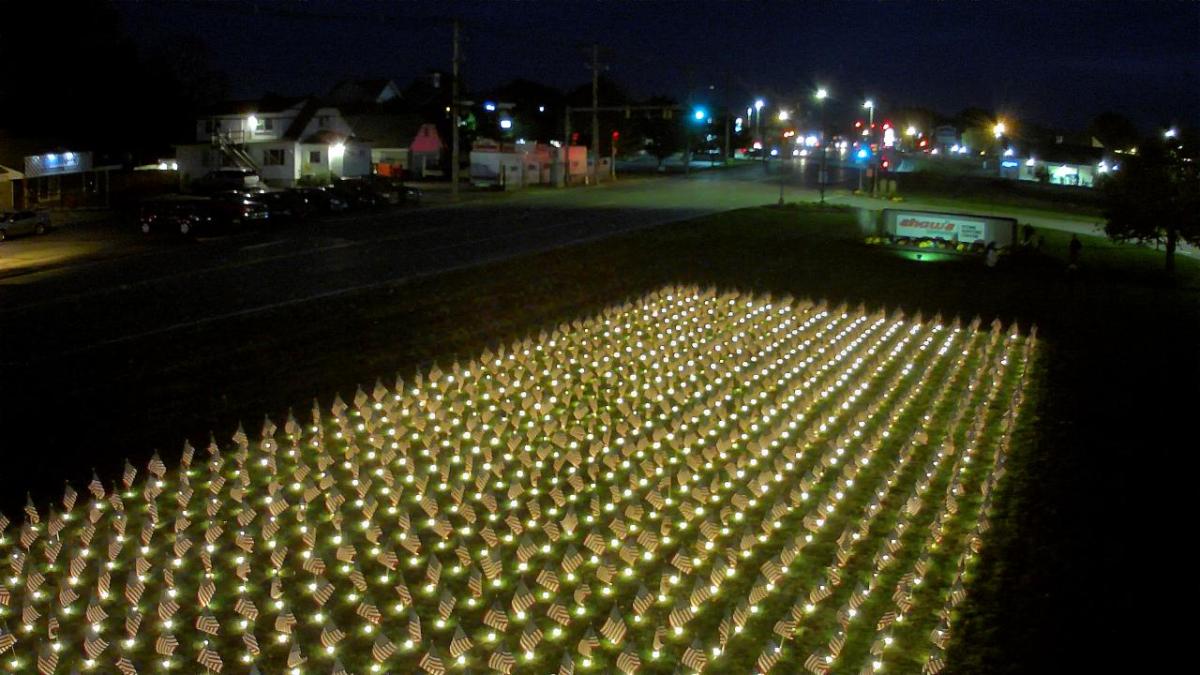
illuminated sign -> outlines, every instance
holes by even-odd
[[[91,170],[92,166],[92,155],[89,151],[84,153],[68,151],[60,153],[49,153],[25,157],[25,175],[30,178],[49,175],[71,174]]]
[[[883,212],[885,227],[897,237],[922,238],[935,238],[970,243],[978,241],[996,242],[1000,246],[1011,245],[1015,235],[1016,219],[949,213],[892,210],[886,208]]]

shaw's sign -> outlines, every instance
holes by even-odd
[[[995,242],[1000,246],[1012,245],[1016,224],[1015,219],[947,213],[941,213],[884,209],[884,227],[891,233],[898,237],[927,238],[938,238],[966,243],[983,242]]]

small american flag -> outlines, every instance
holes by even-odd
[[[336,625],[330,623],[323,628],[320,637],[320,642],[323,647],[328,648],[336,645],[345,638],[345,633],[339,629]]]
[[[395,645],[384,635],[381,632],[376,638],[372,646],[372,657],[377,663],[381,663],[385,661],[395,653],[396,649]]]
[[[156,639],[155,646],[156,653],[161,656],[168,657],[172,656],[180,644],[173,634],[167,633],[161,635]]]
[[[506,675],[510,674],[516,665],[516,660],[512,654],[504,647],[500,646],[491,654],[488,660],[488,667]]]
[[[211,636],[215,636],[219,634],[220,630],[220,626],[216,618],[210,612],[206,611],[197,617],[195,624],[196,629]]]
[[[196,658],[197,663],[198,663],[209,671],[216,673],[220,673],[223,667],[223,662],[219,654],[206,646],[204,646],[199,651]]]
[[[39,650],[37,660],[37,667],[40,675],[53,675],[59,659],[58,653],[52,650],[49,644],[43,644]]]
[[[445,671],[444,663],[438,654],[434,646],[430,646],[428,651],[420,658],[419,666],[431,675],[444,675]]]
[[[590,657],[594,650],[598,649],[600,645],[599,640],[592,629],[590,627],[581,639],[577,645],[577,650],[579,654],[585,657]]]
[[[756,666],[761,674],[768,673],[781,658],[781,647],[773,641],[768,641],[767,645],[760,654],[756,662]]]
[[[702,672],[707,666],[707,657],[699,640],[696,640],[685,650],[680,661],[685,666],[697,672]]]
[[[449,653],[452,659],[454,659],[470,650],[474,643],[466,634],[460,626],[456,626],[455,631],[449,646]]]
[[[637,672],[641,665],[640,657],[635,653],[628,644],[617,657],[616,662],[616,668],[626,675],[632,675]]]
[[[114,665],[122,675],[138,675],[138,671],[132,661],[127,656],[121,655],[116,661]]]

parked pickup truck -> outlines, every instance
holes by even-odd
[[[37,212],[28,210],[10,213],[0,213],[0,241],[4,241],[10,237],[26,234],[43,234],[50,229],[50,222],[49,213],[44,211]]]

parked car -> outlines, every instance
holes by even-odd
[[[325,213],[345,211],[349,206],[346,201],[329,189],[320,187],[297,187],[287,190],[304,201],[312,211]]]
[[[384,203],[395,205],[406,204],[415,205],[419,204],[423,195],[419,188],[405,185],[401,179],[383,176],[373,175],[361,180],[372,190],[383,199]]]
[[[293,223],[306,219],[315,209],[303,195],[291,190],[270,190],[247,194],[248,199],[261,203],[267,208],[269,220],[280,223]]]
[[[139,209],[139,227],[143,234],[188,232],[210,217],[210,199],[206,197],[183,195],[168,195],[143,201]]]
[[[11,236],[16,236],[26,234],[43,234],[49,230],[50,226],[49,214],[45,212],[25,211],[0,214],[0,241],[4,241]]]
[[[329,189],[352,208],[370,208],[387,204],[387,199],[381,194],[366,180],[359,178],[343,178],[335,181]]]
[[[196,234],[225,229],[230,229],[265,224],[271,216],[267,206],[253,198],[260,193],[235,190],[216,193],[210,198],[208,218],[197,222],[190,228],[187,223],[182,223],[180,230],[182,234]]]
[[[263,185],[260,177],[254,170],[237,168],[226,168],[212,171],[205,175],[192,181],[190,185],[191,191],[197,194],[211,194],[223,191],[234,190],[261,189]]]

